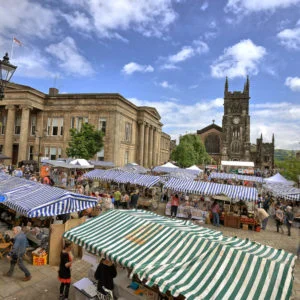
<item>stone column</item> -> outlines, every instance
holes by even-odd
[[[12,157],[13,151],[13,142],[15,125],[16,109],[17,108],[13,105],[8,105],[5,107],[8,111],[7,116],[7,120],[5,132],[5,139],[3,153],[4,154],[9,157]],[[9,164],[13,161],[11,160],[7,160],[6,163]]]
[[[149,143],[148,160],[148,167],[153,167],[153,162],[152,158],[153,152],[153,126],[150,126],[149,131]]]
[[[158,152],[158,147],[157,128],[154,128],[153,135],[153,160],[152,158],[153,163],[153,167],[157,166],[158,164],[157,160],[158,156],[157,154]]]
[[[70,135],[71,121],[70,113],[68,113],[64,115],[63,126],[63,140],[64,142],[61,148],[62,148],[62,157],[67,157],[66,150],[67,146],[68,148],[68,143],[70,139]],[[97,128],[96,126],[95,128]]]
[[[148,167],[148,150],[149,142],[148,144],[149,138],[149,125],[147,124],[145,125],[144,142],[144,167]]]
[[[21,124],[21,128],[19,144],[18,161],[26,160],[27,159],[28,147],[29,124],[30,110],[31,108],[28,106],[24,106],[26,105],[19,107],[22,109]]]
[[[139,126],[139,147],[138,145],[139,153],[139,158],[138,160],[140,165],[143,166],[144,164],[144,142],[145,126],[143,121],[140,121],[138,122]]]

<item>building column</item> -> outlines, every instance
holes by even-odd
[[[143,157],[144,159],[144,140],[145,128],[143,120],[138,122],[139,126],[139,138],[140,136],[139,143],[139,148],[138,146],[139,152],[139,160],[138,160],[140,165],[143,166],[144,164]]]
[[[29,125],[30,113],[31,108],[25,105],[20,107],[22,109],[21,124],[21,128],[19,144],[18,161],[19,162],[23,160],[27,160],[28,146]]]
[[[149,131],[149,143],[148,160],[148,167],[153,167],[153,162],[152,158],[153,152],[153,126],[150,126]]]
[[[158,136],[157,129],[158,128],[154,128],[153,135],[153,157],[152,155],[153,167],[154,167],[158,165],[157,161],[158,145],[158,141],[157,134]]]
[[[5,108],[8,110],[7,115],[7,119],[5,133],[5,140],[4,144],[3,153],[4,154],[7,156],[12,158],[13,152],[13,143],[15,124],[16,110],[16,106],[12,105],[7,105]],[[5,162],[11,164],[12,160],[8,160]]]
[[[144,167],[148,168],[148,150],[149,142],[148,144],[149,138],[149,125],[147,124],[145,125],[144,142]]]

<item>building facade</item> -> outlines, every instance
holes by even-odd
[[[230,92],[228,86],[228,79],[226,78],[224,94],[224,112],[222,122],[222,128],[214,123],[202,129],[197,131],[204,143],[207,151],[214,159],[219,164],[221,160],[242,161],[251,161],[255,162],[256,167],[262,169],[266,168],[270,169],[274,168],[274,151],[275,147],[274,134],[271,143],[264,143],[263,138],[257,139],[257,145],[251,145],[250,140],[250,117],[249,110],[250,94],[249,96],[250,85],[249,78],[247,78],[243,91],[238,91]]]
[[[62,157],[67,157],[66,152],[70,138],[69,129],[74,128],[80,130],[83,123],[88,123],[93,125],[104,133],[104,148],[94,156],[94,160],[112,161],[116,166],[122,166],[130,162],[135,162],[146,167],[156,166],[169,159],[170,152],[165,147],[164,143],[170,143],[170,136],[162,132],[161,117],[154,107],[138,107],[119,94],[60,94],[56,88],[49,88],[49,94],[45,94],[30,87],[11,83],[5,89],[5,98],[0,103],[0,149],[2,153],[12,158],[13,165],[22,160],[32,159],[36,160],[40,157],[47,157],[52,160]]]

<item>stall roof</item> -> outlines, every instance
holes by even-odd
[[[249,167],[254,167],[254,162],[244,161],[221,161],[221,165],[224,166],[232,166]]]
[[[212,172],[209,177],[209,179],[234,179],[246,181],[250,181],[262,183],[263,181],[263,177],[254,176],[244,175],[235,174],[229,173],[224,173]]]
[[[8,178],[0,177],[0,194],[4,195],[6,199],[3,203],[10,208],[28,217],[33,217],[52,216],[64,214],[83,210],[88,208],[93,207],[98,203],[96,198],[74,193],[58,188],[31,181],[25,179],[8,176]]]
[[[188,221],[178,220],[173,220],[149,212],[137,210],[111,210],[64,233],[64,237],[83,247],[94,254],[106,256],[117,263],[132,269],[131,277],[135,274],[149,286],[157,286],[162,293],[170,292],[175,297],[182,295],[188,300],[201,299],[290,299],[292,293],[293,271],[296,256],[281,249],[279,250],[245,239],[240,239],[236,237],[225,237],[220,232],[201,227]]]
[[[275,183],[273,184],[289,185],[289,186],[294,185],[294,182],[288,180],[279,173],[278,173],[273,176],[264,179],[265,183],[270,184]]]

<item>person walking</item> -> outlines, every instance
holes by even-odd
[[[120,208],[121,198],[121,193],[119,189],[117,188],[114,193],[113,195],[114,199],[114,202],[115,208],[118,208],[116,209]]]
[[[22,231],[22,228],[19,226],[17,226],[13,228],[14,235],[15,235],[14,239],[14,243],[13,247],[11,251],[7,256],[7,257],[10,262],[10,268],[8,272],[4,274],[5,276],[10,277],[13,275],[15,265],[18,264],[19,268],[25,273],[25,277],[21,280],[25,281],[29,281],[32,277],[29,271],[25,266],[23,262],[23,257],[25,254],[28,243],[26,236]]]
[[[115,300],[116,299],[117,299],[116,291],[114,289],[114,283],[113,279],[117,276],[117,272],[115,264],[113,262],[106,258],[102,258],[100,262],[94,275],[95,279],[98,281],[97,285],[97,289],[102,295],[106,295],[109,293],[103,289],[105,288],[113,292]]]
[[[291,206],[287,206],[286,211],[286,223],[288,230],[288,236],[291,236],[291,228],[294,218],[294,216],[292,212],[292,208]]]
[[[262,229],[265,230],[268,222],[269,216],[269,215],[265,210],[264,208],[256,208],[254,209],[255,213],[255,217],[258,219],[262,226]]]
[[[177,212],[180,200],[179,199],[178,194],[176,194],[172,196],[171,205],[171,217],[175,216],[174,217],[178,216],[177,215]]]
[[[135,209],[137,208],[137,204],[139,197],[138,190],[137,190],[131,195],[130,206],[130,207]]]
[[[60,298],[61,300],[65,299],[64,300],[68,299],[70,285],[71,283],[71,269],[73,258],[71,251],[72,247],[72,243],[68,241],[66,241],[63,249],[60,256],[60,262],[58,274],[59,276],[58,278],[61,283],[59,291],[60,291]]]
[[[275,209],[275,218],[277,230],[278,233],[280,228],[281,233],[285,234],[284,233],[284,231],[282,225],[283,227],[284,216],[284,212],[282,211],[280,206],[276,206]]]
[[[220,225],[219,214],[220,208],[218,203],[216,202],[218,201],[214,201],[214,203],[212,205],[211,210],[213,217],[213,225],[219,227]]]

